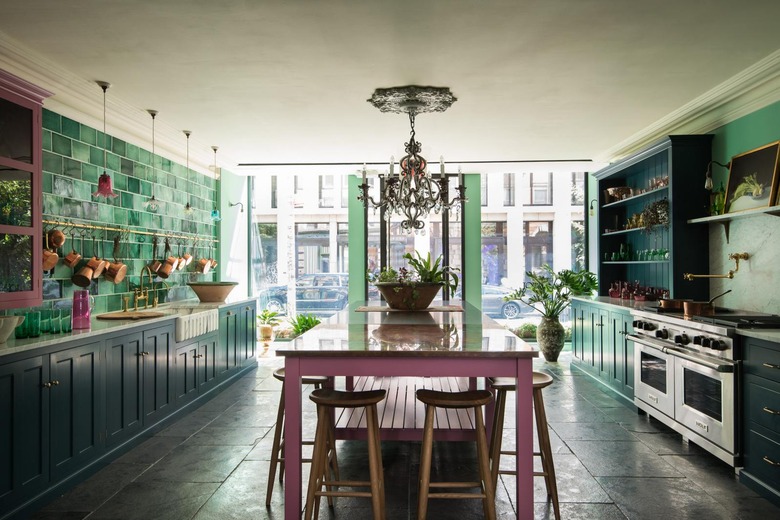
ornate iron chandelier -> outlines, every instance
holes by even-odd
[[[391,157],[389,174],[385,180],[378,202],[368,194],[369,186],[366,180],[366,170],[364,165],[362,183],[359,187],[362,193],[357,197],[366,208],[370,205],[375,209],[384,209],[386,221],[394,214],[402,216],[401,227],[407,232],[424,233],[424,220],[432,210],[436,213],[453,209],[458,213],[462,204],[467,201],[460,170],[458,176],[457,196],[449,199],[449,182],[445,174],[445,167],[443,156],[440,161],[440,178],[434,178],[428,174],[426,160],[421,154],[421,143],[416,141],[415,128],[415,119],[418,114],[426,112],[443,112],[457,100],[447,87],[402,86],[376,90],[368,101],[382,112],[405,113],[409,116],[411,131],[409,140],[405,145],[406,155],[399,161],[400,171],[398,176],[394,175],[394,158]]]

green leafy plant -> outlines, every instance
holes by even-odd
[[[321,323],[321,320],[312,314],[304,313],[302,314],[298,314],[290,318],[289,319],[293,336],[298,336],[311,329]]]
[[[647,205],[641,212],[641,222],[645,232],[649,234],[653,232],[657,226],[667,227],[669,223],[669,213],[668,215],[669,204],[667,199],[664,198]]]
[[[387,267],[377,274],[368,273],[367,278],[372,284],[383,283],[394,283],[411,286],[421,283],[442,284],[450,296],[454,296],[459,284],[458,268],[441,265],[442,257],[440,256],[433,260],[429,252],[425,258],[416,250],[414,254],[407,253],[402,257],[407,260],[408,267],[402,267],[397,270],[391,267]]]
[[[763,194],[764,188],[764,184],[757,181],[757,173],[752,174],[744,177],[743,181],[735,188],[732,198],[730,202],[732,203],[740,197],[744,195],[750,195],[754,197],[759,197]]]
[[[580,271],[562,270],[556,273],[549,264],[544,264],[541,268],[541,273],[529,271],[525,274],[530,280],[523,288],[515,290],[512,294],[505,296],[504,301],[519,300],[541,313],[543,317],[556,318],[571,304],[570,296],[591,294],[597,287],[597,279],[595,274],[587,270]]]
[[[537,330],[537,325],[532,323],[525,323],[511,331],[517,336],[524,339],[535,338]]]
[[[279,325],[280,321],[278,317],[278,313],[276,312],[265,309],[257,316],[257,320],[259,324],[274,326]]]

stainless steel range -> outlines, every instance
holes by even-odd
[[[736,328],[780,328],[780,316],[719,309],[711,317],[695,316],[688,319],[681,314],[663,313],[659,311],[632,311],[634,333],[627,336],[634,343],[635,367],[635,405],[684,436],[733,466],[739,464],[739,403],[741,355],[738,342],[734,340]]]

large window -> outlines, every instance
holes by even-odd
[[[524,238],[523,236],[525,255],[525,271],[533,271],[537,270],[544,264],[548,264],[553,265],[553,250],[552,221],[528,221],[524,223]]]
[[[482,260],[482,283],[489,285],[501,285],[502,281],[507,275],[507,245],[506,222],[482,222],[481,256]]]
[[[295,236],[296,270],[297,275],[313,273],[326,273],[330,271],[329,227],[327,223],[301,223],[295,225]]]
[[[481,206],[484,207],[488,205],[488,174],[480,174],[480,198]]]
[[[333,208],[334,206],[335,193],[334,184],[334,175],[319,175],[319,208]]]
[[[278,208],[277,191],[277,176],[272,174],[271,179],[271,200],[270,202],[271,208]]]
[[[571,205],[584,206],[585,202],[584,197],[584,184],[585,176],[584,172],[573,172],[571,175]]]
[[[571,224],[571,247],[572,255],[571,262],[572,270],[579,271],[585,269],[585,244],[584,221],[580,220],[574,220]]]
[[[531,205],[552,205],[552,173],[538,173],[532,172],[530,175],[530,183]]]
[[[515,173],[505,173],[503,177],[504,206],[515,206]]]

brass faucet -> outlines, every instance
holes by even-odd
[[[137,289],[134,291],[135,295],[135,305],[134,305],[136,312],[138,309],[138,300],[144,300],[144,309],[148,309],[148,288],[144,290],[144,279],[143,272],[148,269],[150,284],[153,288],[153,274],[150,267],[148,265],[143,267],[140,274],[140,289]]]
[[[158,296],[158,292],[160,289],[160,287],[156,288],[158,289],[154,289],[153,308],[157,308],[159,301]],[[166,289],[170,290],[170,286],[165,280],[161,280],[161,283],[164,285]]]
[[[750,255],[745,252],[742,253],[735,253],[729,254],[729,259],[735,261],[735,268],[729,271],[725,274],[713,274],[699,275],[688,273],[684,273],[683,278],[688,281],[691,281],[697,278],[722,278],[733,279],[735,273],[739,271],[739,260],[748,260]]]

